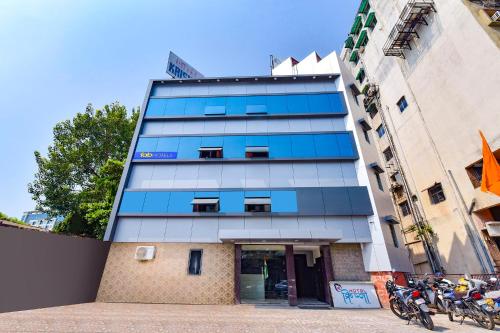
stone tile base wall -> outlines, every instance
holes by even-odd
[[[331,251],[333,266],[334,281],[370,281],[370,274],[365,271],[360,244],[331,244]]]
[[[235,300],[234,289],[234,245],[230,244],[159,243],[112,243],[97,296],[97,301],[104,302],[170,303],[191,304],[234,304]],[[202,268],[201,276],[188,275],[189,249],[203,249]],[[156,245],[156,255],[153,260],[140,262],[133,258],[138,245]]]

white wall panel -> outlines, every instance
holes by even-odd
[[[221,164],[206,164],[208,165],[203,165],[199,167],[198,174],[198,181],[197,188],[220,188],[222,185],[222,168],[223,168]]]
[[[268,132],[273,133],[290,132],[290,126],[288,120],[289,119],[269,119],[268,122]]]
[[[255,187],[257,188],[262,187],[264,188],[269,187],[270,182],[269,175],[270,174],[269,169],[269,164],[259,164],[254,163],[245,165],[245,169],[246,187]]]
[[[299,215],[298,220],[299,229],[309,230],[318,229],[325,229],[326,227],[325,221],[324,217],[320,216],[316,217],[310,217],[300,216]]]
[[[352,218],[349,216],[341,216],[337,217],[327,216],[325,218],[326,228],[330,230],[341,230],[343,235],[342,240],[344,242],[351,242],[356,241],[356,237],[353,225]]]
[[[174,126],[176,125],[180,128],[182,128],[182,134],[200,134],[204,133],[204,130],[205,126],[204,121],[198,120],[196,121],[192,121],[176,122],[172,122],[173,127]]]
[[[342,173],[344,178],[345,186],[358,186],[358,180],[355,167],[354,162],[341,162]]]
[[[245,176],[245,165],[241,164],[223,164],[222,177],[222,187],[227,188],[242,188],[246,187]]]
[[[267,92],[267,84],[263,83],[255,83],[251,84],[246,84],[246,93],[249,94],[266,94]]]
[[[191,239],[189,240],[192,242],[219,242],[218,233],[219,227],[219,223],[218,218],[193,218],[192,225]]]
[[[247,125],[245,120],[227,120],[226,123],[225,128],[225,132],[223,133],[232,134],[245,134],[246,132]]]
[[[273,229],[294,229],[294,230],[298,229],[299,225],[298,224],[297,217],[274,217],[274,215],[271,219]]]
[[[344,186],[344,180],[342,171],[340,163],[322,162],[317,162],[316,165],[317,168],[319,185],[323,187],[327,187]]]
[[[270,171],[270,187],[291,187],[295,186],[293,168],[292,164],[284,163],[269,163]]]
[[[319,185],[318,177],[317,168],[315,163],[293,163],[294,179],[295,186],[300,187],[318,187]]]
[[[138,238],[138,242],[162,242],[164,238],[165,233],[167,224],[167,218],[143,218],[142,221]]]
[[[267,133],[268,131],[268,121],[265,119],[250,119],[252,120],[247,120],[246,125],[247,123],[246,129],[246,133]]]
[[[330,120],[332,124],[332,129],[335,131],[345,131],[346,129],[345,119],[343,118],[331,118]]]
[[[244,217],[219,217],[219,229],[244,229]]]
[[[183,165],[178,167],[176,171],[173,187],[178,188],[188,188],[192,189],[196,188],[197,184],[198,174],[199,165],[193,165],[189,164],[187,165]]]
[[[153,173],[153,167],[146,165],[135,165],[132,169],[129,179],[127,187],[130,188],[149,188],[151,185],[151,181]]]
[[[199,132],[201,133],[208,134],[217,134],[224,133],[226,124],[224,120],[212,120],[208,121],[204,121],[204,127],[203,132]]]
[[[166,135],[182,135],[183,133],[184,122],[172,121],[166,121],[165,120],[163,129],[161,134]]]
[[[311,127],[309,119],[289,119],[289,123],[290,131],[293,132],[309,132],[311,131]]]
[[[192,218],[167,218],[167,226],[165,234],[164,240],[168,242],[189,242],[191,238],[192,223]]]
[[[115,242],[137,242],[139,234],[141,223],[141,218],[128,218],[120,217],[117,222],[117,226],[113,240]]]
[[[163,133],[163,129],[165,122],[155,121],[145,121],[143,126],[142,133],[144,135],[158,135]]]
[[[354,231],[357,239],[371,239],[371,234],[367,217],[357,216],[353,216],[352,218]]]
[[[244,218],[245,222],[245,229],[272,229],[271,217],[246,217]]]
[[[143,166],[153,169],[153,174],[150,183],[150,188],[172,188],[174,185],[174,181],[176,173],[177,166],[172,164],[159,164],[155,165],[147,165]]]
[[[331,119],[319,118],[313,118],[311,119],[310,120],[310,126],[312,131],[332,131],[332,124],[330,120]]]

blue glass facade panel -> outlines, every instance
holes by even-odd
[[[244,136],[226,136],[223,140],[223,154],[225,158],[245,158],[245,153],[246,137]]]
[[[300,94],[278,95],[268,95],[205,97],[174,98],[166,99],[156,98],[150,99],[146,113],[147,116],[180,116],[184,115],[191,116],[198,116],[214,114],[222,114],[233,115],[257,114],[261,113],[274,114],[302,114],[325,113],[346,113],[341,93],[325,93],[323,94]]]
[[[179,145],[178,156],[177,154],[178,159],[195,159],[199,158],[199,152],[198,150],[201,146],[201,137],[182,137],[181,136]]]
[[[146,115],[149,116],[163,116],[165,113],[166,106],[168,102],[168,99],[150,99],[147,106]]]
[[[292,156],[291,140],[290,136],[282,135],[284,136],[269,136],[269,158],[286,158]]]
[[[170,192],[147,192],[145,197],[144,204],[142,210],[143,213],[162,213],[166,212],[168,207],[170,196]],[[132,192],[125,192],[128,193],[134,193]]]
[[[219,192],[211,191],[207,192],[195,192],[194,198],[219,198]]]
[[[261,198],[270,197],[271,193],[270,191],[245,191],[245,197],[248,198]]]
[[[191,203],[194,198],[194,192],[171,192],[170,197],[168,208],[168,213],[192,213],[193,208]]]
[[[157,147],[158,139],[159,138],[139,138],[136,148],[137,153],[138,152],[155,152]]]
[[[304,158],[309,157],[316,157],[314,145],[314,140],[312,135],[292,135],[291,137],[292,157]]]
[[[294,213],[298,212],[297,204],[296,191],[271,191],[271,207],[272,212],[283,213],[290,212]]]
[[[357,158],[351,133],[333,133],[331,134],[294,134],[272,135],[222,136],[216,136],[170,137],[163,137],[157,138],[143,137],[139,138],[137,146],[136,152],[177,152],[176,158],[180,160],[185,159],[199,159],[199,148],[204,147],[223,147],[223,157],[230,159],[245,158],[245,148],[258,146],[269,147],[269,155],[271,159],[276,158],[313,158],[317,157],[326,158]]]
[[[142,212],[144,202],[146,194],[146,192],[124,192],[120,206],[120,212],[129,213],[133,213]]]
[[[225,191],[220,193],[220,212],[225,213],[239,213],[244,212],[244,191]]]

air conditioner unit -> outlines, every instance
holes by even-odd
[[[137,247],[136,248],[135,255],[135,259],[139,261],[145,261],[154,259],[155,255],[155,246],[139,246]]]

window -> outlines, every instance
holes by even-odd
[[[404,96],[402,97],[401,97],[399,101],[398,100],[397,104],[400,110],[400,112],[403,112],[408,106],[408,104]]]
[[[190,250],[189,258],[188,271],[189,275],[201,275],[202,258],[203,250],[199,249],[201,250]]]
[[[398,248],[399,246],[399,242],[397,236],[396,230],[394,224],[389,224],[389,226],[393,242],[394,246]]]
[[[409,206],[408,201],[404,201],[399,204],[399,207],[403,216],[407,216],[410,215],[411,211]]]
[[[385,130],[383,126],[384,125],[380,125],[376,130],[376,131],[378,134],[379,138],[382,138],[385,134]]]
[[[375,171],[375,175],[376,177],[377,183],[379,190],[384,191],[382,180],[380,176],[380,173],[376,172]]]
[[[191,202],[193,206],[193,212],[201,212],[206,213],[219,212],[220,207],[219,206],[219,198],[194,198],[192,202]]]
[[[245,198],[245,212],[271,212],[271,199],[268,197],[264,197],[260,198]]]
[[[363,130],[364,137],[367,143],[370,143],[369,134],[367,130]]]
[[[477,188],[481,186],[483,165],[482,161],[480,161],[466,168],[467,173],[472,183],[474,188]]]
[[[372,103],[366,110],[367,114],[368,112],[370,117],[372,120],[378,112],[378,110],[375,104],[376,103]]]
[[[437,183],[428,189],[428,193],[430,198],[431,204],[438,204],[446,200],[443,189],[441,183]]]
[[[389,147],[383,151],[384,156],[387,162],[391,160],[393,158],[393,154],[392,151],[390,147]]]
[[[363,83],[364,80],[366,75],[365,76],[365,72],[363,68],[361,68],[356,76],[356,80],[358,80],[360,84]]]
[[[203,148],[199,148],[199,158],[222,158],[223,156],[223,151],[221,147],[201,147]]]
[[[269,156],[269,147],[259,146],[255,147],[246,147],[245,152],[245,157],[248,158],[268,158]]]

